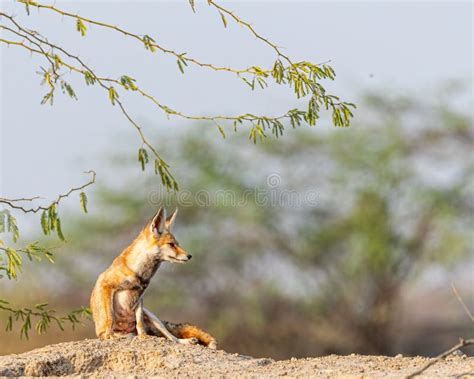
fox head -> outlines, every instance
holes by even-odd
[[[177,208],[169,218],[166,218],[166,212],[164,208],[160,208],[159,210],[145,229],[145,233],[147,240],[149,246],[156,249],[160,260],[175,263],[184,263],[188,261],[192,258],[192,255],[187,253],[185,250],[180,247],[172,232],[172,228],[177,215]]]

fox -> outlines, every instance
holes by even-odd
[[[95,333],[99,339],[109,339],[125,335],[133,335],[143,339],[149,336],[164,337],[176,343],[183,344],[200,344],[213,349],[217,348],[216,338],[195,326],[187,324],[176,324],[161,320],[149,310],[143,306],[143,296],[152,278],[163,262],[178,263],[182,264],[187,262],[193,257],[180,246],[172,232],[172,228],[177,215],[177,208],[168,219],[165,210],[162,206],[152,219],[140,232],[135,240],[118,255],[107,269],[99,275],[92,292],[90,300],[90,306],[95,326]]]

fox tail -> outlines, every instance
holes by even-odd
[[[175,337],[180,338],[188,339],[189,338],[197,338],[200,344],[213,349],[217,349],[217,342],[215,338],[206,332],[199,328],[195,326],[187,324],[175,324],[170,322],[164,321],[166,327]]]
[[[177,324],[163,320],[162,322],[168,331],[177,338],[182,339],[196,338],[199,344],[207,347],[213,349],[217,349],[217,342],[215,338],[206,332],[197,327],[192,325],[179,323]],[[162,333],[158,329],[150,318],[148,311],[144,313],[144,321],[148,334],[157,336],[161,337]]]

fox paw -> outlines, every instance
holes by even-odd
[[[106,340],[115,338],[114,337],[113,332],[111,331],[107,331],[105,332],[104,332],[99,335],[99,339]]]
[[[186,344],[195,345],[199,343],[199,340],[197,338],[191,337],[193,338],[179,339],[178,338],[178,343],[182,344]]]

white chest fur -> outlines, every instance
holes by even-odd
[[[160,248],[157,246],[149,246],[143,243],[138,243],[133,249],[130,253],[127,260],[127,265],[130,269],[144,280],[150,280],[156,271],[160,264],[159,256],[160,254]]]

